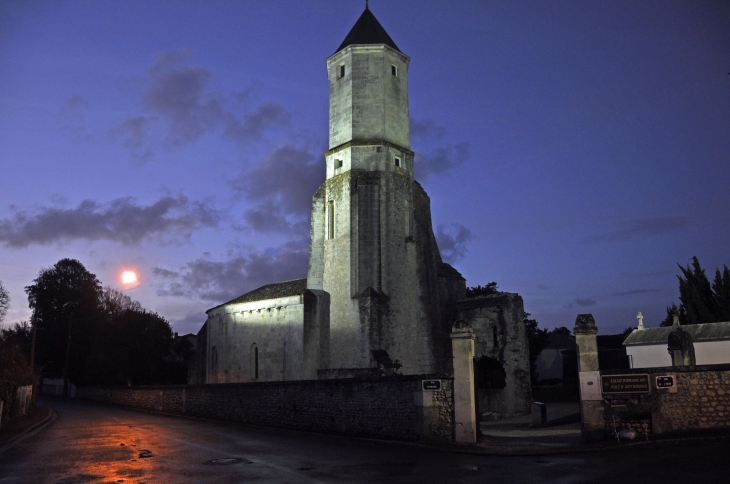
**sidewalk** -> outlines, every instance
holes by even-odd
[[[5,446],[49,422],[53,416],[53,412],[50,408],[42,407],[35,407],[29,414],[21,417],[17,417],[9,421],[5,422],[0,430],[0,451]]]

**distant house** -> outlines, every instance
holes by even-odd
[[[561,334],[549,334],[547,345],[539,354],[536,361],[537,379],[538,383],[549,383],[578,377],[576,343],[573,337]],[[597,340],[599,365],[600,369],[619,369],[630,368],[629,360],[626,350],[623,346],[624,337],[621,333],[611,335],[598,335]]]
[[[636,329],[627,337],[623,343],[630,360],[632,368],[642,368],[680,366],[687,364],[702,365],[730,363],[730,322],[713,323],[651,328]]]
[[[562,334],[549,334],[547,344],[538,355],[536,360],[537,382],[545,382],[563,380],[566,371],[564,369],[564,352],[570,352],[574,355],[576,343],[573,337]],[[574,356],[572,361],[576,361]]]

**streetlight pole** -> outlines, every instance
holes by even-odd
[[[69,317],[68,332],[67,343],[63,373],[64,385],[64,397],[68,398],[70,391],[68,377],[68,369],[69,359],[71,340],[71,333],[75,310],[78,306],[78,303],[74,301],[65,303],[64,306],[68,305],[72,305],[71,315]]]

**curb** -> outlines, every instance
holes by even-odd
[[[38,407],[37,411],[42,409],[46,411],[46,416],[42,419],[34,423],[16,434],[9,437],[7,441],[0,442],[0,453],[5,450],[14,443],[28,434],[46,425],[55,418],[55,412],[51,408],[45,407]]]
[[[497,451],[492,449],[471,447],[459,448],[438,447],[419,444],[421,446],[453,453],[502,457],[532,457],[554,455],[581,454],[630,450],[639,447],[658,448],[671,447],[683,445],[699,445],[730,442],[730,436],[709,436],[705,437],[698,437],[665,439],[641,442],[629,442],[618,444],[602,445],[604,444],[573,446],[522,452],[520,447],[527,448],[532,444],[536,446],[544,446],[544,444],[527,442],[516,445],[512,445],[505,443],[497,445],[503,450]]]

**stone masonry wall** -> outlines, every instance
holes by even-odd
[[[650,378],[651,393],[640,395],[604,395],[606,428],[609,433],[613,431],[613,426],[633,428],[642,434],[646,429],[651,433],[663,433],[723,428],[730,428],[730,364],[687,367],[648,368],[629,370],[604,371],[601,375],[622,373],[641,374],[649,374]],[[676,394],[667,389],[656,388],[655,376],[672,375],[676,380]]]
[[[360,379],[201,385],[142,387],[79,387],[77,391],[78,398],[138,409],[169,414],[319,432],[408,440],[431,439],[451,439],[453,415],[452,380],[442,379],[442,391],[422,391],[421,386],[422,376],[388,379]]]

